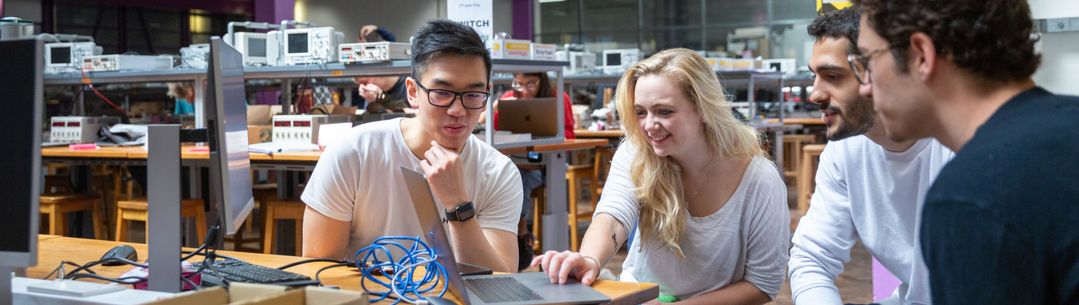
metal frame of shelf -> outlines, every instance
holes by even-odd
[[[282,96],[291,96],[291,79],[316,78],[341,78],[367,76],[408,75],[412,70],[411,60],[399,60],[378,63],[356,64],[331,63],[288,66],[269,66],[245,67],[244,78],[248,80],[259,79],[282,79]],[[85,80],[81,73],[75,72],[45,75],[45,84],[50,86],[61,85],[162,82],[189,81],[194,82],[195,99],[194,103],[196,128],[204,128],[204,103],[203,98],[205,90],[206,69],[181,68],[179,69],[134,71],[98,72],[87,72]],[[562,96],[564,81],[561,67],[568,66],[568,62],[498,59],[492,59],[492,72],[545,72],[554,71],[557,75],[557,96]],[[556,109],[559,123],[559,132],[557,137],[546,137],[523,142],[501,143],[493,143],[493,129],[487,128],[486,140],[496,149],[559,143],[564,142],[564,116],[560,107]],[[493,122],[493,107],[487,107],[485,112],[489,122]],[[285,99],[283,107],[288,110],[291,106],[291,100]],[[498,97],[493,92],[490,104]]]

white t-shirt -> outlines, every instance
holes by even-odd
[[[857,136],[829,143],[821,154],[816,176],[816,187],[808,212],[800,221],[793,238],[789,265],[792,294],[796,304],[843,304],[834,282],[836,277],[843,271],[844,263],[850,260],[850,248],[860,239],[868,252],[903,283],[883,304],[931,304],[927,270],[921,257],[920,245],[916,238],[924,196],[941,169],[955,154],[933,139],[921,139],[905,152],[889,152],[865,136]]]
[[[413,155],[407,146],[400,127],[402,118],[359,125],[351,129],[340,142],[328,147],[319,160],[308,182],[301,198],[308,206],[329,217],[341,221],[352,221],[347,256],[370,244],[378,237],[388,235],[422,236],[422,232],[405,183],[400,171],[400,166],[421,172],[420,159]],[[523,194],[520,175],[510,159],[471,135],[460,155],[466,190],[472,200],[476,210],[475,218],[483,228],[494,228],[516,234]]]
[[[673,295],[682,300],[719,289],[744,279],[773,299],[779,291],[784,278],[789,246],[789,212],[785,185],[773,163],[762,157],[755,157],[747,167],[735,192],[721,209],[710,215],[701,217],[688,216],[685,229],[681,237],[681,246],[685,257],[680,259],[657,241],[646,242],[646,247],[642,248],[640,230],[635,230],[639,219],[639,204],[633,191],[634,187],[629,170],[636,151],[631,143],[624,141],[613,158],[610,171],[596,213],[608,213],[621,223],[627,231],[635,235],[619,279],[625,281],[658,283],[661,295]]]

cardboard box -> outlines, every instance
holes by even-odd
[[[520,59],[527,60],[531,58],[531,41],[527,40],[505,39],[491,39],[488,43],[488,47],[491,53],[491,58],[498,59]]]
[[[540,60],[553,61],[558,60],[555,53],[557,50],[557,46],[552,44],[545,44],[531,43],[531,60]]]
[[[247,105],[247,125],[272,125],[272,117],[274,113],[270,105]]]
[[[361,292],[339,290],[317,287],[308,287],[286,291],[284,286],[237,283],[233,283],[228,290],[218,287],[211,288],[178,294],[171,298],[159,300],[148,304],[153,305],[185,305],[189,304],[208,305],[358,305],[368,305],[367,296]]]
[[[252,144],[268,142],[272,141],[272,125],[248,125],[248,144]]]

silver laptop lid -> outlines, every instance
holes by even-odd
[[[405,167],[400,167],[401,173],[405,181],[425,239],[437,254],[437,261],[445,268],[450,293],[456,296],[459,301],[466,305],[470,304],[464,283],[459,273],[453,251],[443,225],[442,216],[437,213],[441,210],[437,205],[423,174]]]

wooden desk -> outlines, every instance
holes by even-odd
[[[51,235],[38,235],[38,265],[27,269],[26,277],[41,279],[65,260],[81,264],[96,260],[109,249],[120,244],[131,245],[139,252],[139,262],[145,262],[148,251],[145,244],[119,242],[63,237]],[[639,304],[658,297],[658,286],[654,284],[598,280],[592,287],[612,299],[612,304]],[[337,286],[347,290],[361,291],[358,273],[348,268],[335,268],[324,271],[320,277],[324,284]],[[238,258],[254,264],[274,267],[301,260],[301,257],[227,251],[217,251],[222,254]],[[117,277],[132,268],[128,266],[111,267],[99,266],[92,268],[98,274],[109,277]],[[311,263],[288,269],[288,271],[311,276],[320,268],[331,263]]]
[[[621,139],[624,135],[624,130],[610,130],[592,131],[584,129],[575,129],[574,132],[577,138],[593,138],[616,139]]]
[[[526,147],[520,147],[501,149],[499,150],[504,154],[517,154],[530,151],[539,152],[547,152],[566,151],[592,149],[598,147],[606,146],[608,142],[606,140],[598,139],[566,139],[564,143],[550,144],[545,144]]]
[[[126,159],[131,151],[133,147],[101,147],[91,150],[72,150],[65,146],[60,146],[56,147],[48,147],[41,150],[42,157],[64,157],[87,158],[107,158]]]
[[[542,233],[545,250],[569,250],[568,204],[566,198],[565,176],[567,160],[565,151],[589,149],[608,145],[608,141],[601,139],[569,139],[561,143],[511,148],[500,150],[505,154],[521,153],[532,151],[544,153],[544,161],[548,172],[547,187],[547,196],[549,203],[544,214],[545,223],[544,227],[552,231]],[[120,147],[100,148],[96,150],[73,151],[65,147],[42,148],[42,157],[60,159],[78,163],[112,162],[130,164],[145,162],[147,150],[138,147]],[[321,155],[321,151],[282,153],[271,154],[250,153],[251,167],[258,169],[270,169],[288,171],[308,171],[313,169]],[[208,160],[208,153],[190,151],[194,147],[185,145],[182,149],[182,160],[198,163]],[[279,183],[279,195],[287,192],[284,188],[292,183]],[[192,189],[190,196],[195,197],[197,192]]]

